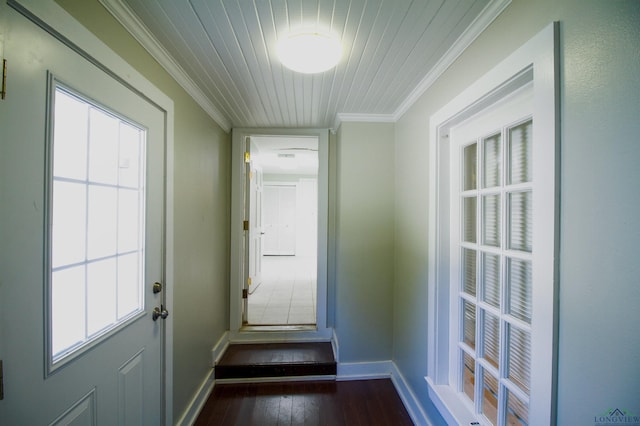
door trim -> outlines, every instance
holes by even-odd
[[[174,109],[173,100],[166,95],[120,57],[92,33],[85,28],[62,8],[52,0],[7,0],[7,5],[13,8],[67,46],[115,79],[157,107],[164,113],[165,133],[165,166],[164,245],[163,250],[165,291],[163,291],[167,308],[171,313],[173,306],[174,264],[174,219],[173,215],[174,193],[173,181],[174,171]],[[173,319],[171,315],[164,321],[163,352],[163,390],[164,422],[168,425],[173,423]]]
[[[328,245],[329,183],[329,129],[287,129],[267,128],[253,129],[233,128],[232,133],[231,225],[230,248],[230,320],[229,341],[258,341],[262,342],[284,340],[330,340],[332,333],[327,324]],[[255,328],[250,331],[242,331],[242,288],[244,273],[243,259],[244,255],[242,223],[244,219],[244,203],[243,190],[245,169],[244,164],[245,138],[251,136],[314,136],[318,138],[318,154],[319,158],[318,181],[318,246],[317,259],[318,263],[317,280],[317,310],[315,330],[281,327],[262,332]]]

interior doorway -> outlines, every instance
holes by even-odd
[[[318,218],[318,136],[248,136],[246,142],[249,155],[245,176],[246,200],[245,212],[249,213],[248,235],[245,261],[247,270],[246,295],[243,322],[246,326],[316,326]]]

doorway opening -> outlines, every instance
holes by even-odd
[[[329,129],[248,129],[234,128],[232,136],[231,252],[230,320],[229,342],[256,341],[272,341],[298,339],[325,341],[331,338],[332,330],[327,325],[327,298],[329,215]]]
[[[316,326],[318,196],[318,138],[313,136],[250,136],[246,142],[249,153],[248,171],[245,175],[248,205],[244,209],[249,212],[247,263],[248,271],[246,309],[243,320],[246,326]]]

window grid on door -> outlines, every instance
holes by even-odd
[[[532,277],[532,205],[533,198],[531,142],[532,119],[528,118],[465,145],[461,147],[460,225],[461,229],[458,301],[459,305],[459,328],[457,365],[458,389],[473,405],[475,413],[483,415],[494,424],[528,424],[531,361]]]
[[[51,151],[50,242],[49,324],[50,336],[50,358],[52,365],[97,340],[143,311],[145,199],[145,153],[146,133],[144,129],[112,113],[65,87],[56,84],[53,99],[53,138]]]

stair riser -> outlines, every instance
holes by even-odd
[[[335,363],[329,364],[297,365],[293,364],[281,365],[270,365],[232,366],[220,366],[216,367],[215,376],[216,379],[231,379],[240,378],[244,379],[249,378],[303,376],[317,376],[330,375],[335,376],[337,371]]]

